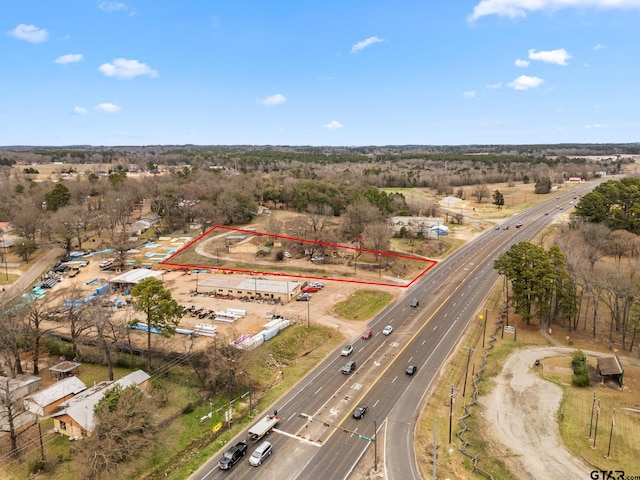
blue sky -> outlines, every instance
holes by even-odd
[[[306,0],[302,1],[228,0],[3,0],[0,10],[0,145],[151,145],[155,144],[358,145],[448,144],[595,143],[640,142],[640,0]]]

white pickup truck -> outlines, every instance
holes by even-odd
[[[100,262],[99,267],[102,269],[110,267],[113,263],[114,261],[113,259],[110,259]]]

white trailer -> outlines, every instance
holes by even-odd
[[[251,427],[248,432],[249,439],[254,442],[269,434],[275,426],[279,421],[279,418],[276,411],[271,415],[267,415]]]

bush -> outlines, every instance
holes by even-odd
[[[74,360],[74,355],[72,345],[55,339],[45,339],[44,345],[49,355],[53,357],[63,357],[67,360]]]
[[[579,348],[578,350],[574,351],[572,355],[572,367],[574,374],[572,378],[572,383],[574,386],[581,387],[590,386],[590,380],[586,356]]]

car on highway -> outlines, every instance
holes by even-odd
[[[504,225],[502,228],[503,230],[507,230],[509,229],[509,225]]]
[[[362,404],[357,406],[353,413],[353,418],[360,419],[365,415],[368,409],[367,405]]]
[[[341,369],[342,374],[348,375],[354,372],[356,368],[356,362],[354,361],[348,361]]]
[[[269,457],[272,453],[272,446],[270,442],[264,441],[256,448],[249,459],[250,465],[255,467],[260,466],[265,459]]]
[[[372,330],[368,329],[361,335],[362,339],[366,339],[365,340],[370,338],[374,335],[373,334]]]
[[[417,366],[415,365],[410,365],[406,368],[405,373],[408,375],[413,375],[417,370]]]
[[[522,227],[523,225],[523,223],[521,222],[517,222],[519,223],[516,223],[515,227],[518,228]]]
[[[499,230],[502,228],[498,225],[496,225],[494,229],[495,230]]]
[[[410,307],[411,306],[413,308],[417,308],[419,305],[419,300],[415,298],[411,301]]]
[[[393,327],[390,325],[388,325],[383,329],[382,334],[386,336],[390,335],[393,331]]]
[[[353,346],[351,345],[347,345],[341,349],[341,356],[349,356],[353,351]]]

